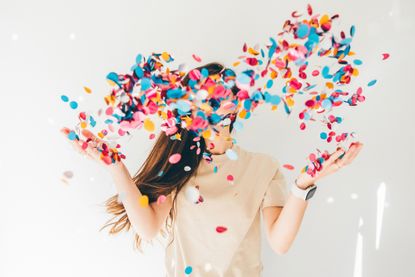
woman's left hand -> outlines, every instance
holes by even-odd
[[[329,159],[328,159],[322,163],[322,168],[320,172],[319,170],[313,178],[306,172],[302,173],[296,180],[297,186],[304,189],[315,183],[318,180],[337,171],[343,167],[351,163],[355,158],[362,148],[363,144],[359,142],[355,142],[357,143],[352,143],[346,153],[342,148],[336,151],[330,155]],[[339,157],[344,154],[342,158]]]

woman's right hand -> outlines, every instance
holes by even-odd
[[[72,130],[66,127],[64,127],[60,130],[74,148],[78,152],[88,158],[106,166],[109,165],[101,158],[101,154],[97,147],[101,147],[104,142],[100,139],[96,137],[93,133],[86,129],[82,129],[81,133],[85,140],[81,138],[72,140],[68,139],[68,135]],[[116,162],[117,164],[121,162]],[[112,164],[111,165],[116,166]]]

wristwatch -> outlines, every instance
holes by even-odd
[[[296,182],[295,180],[295,184],[291,186],[291,191],[294,196],[303,200],[308,200],[311,198],[312,198],[316,191],[317,187],[315,184],[314,184],[310,186],[305,189],[302,189],[297,186]]]

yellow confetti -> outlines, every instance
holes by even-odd
[[[107,80],[107,82],[110,86],[114,86],[117,84],[111,80]]]
[[[330,20],[329,16],[327,15],[323,15],[320,20],[320,25],[322,25],[329,22]]]
[[[240,118],[245,118],[247,114],[247,113],[245,109],[243,109],[238,113],[240,114],[238,114]]]
[[[358,76],[359,74],[359,70],[357,68],[353,68],[353,71],[352,76]]]
[[[80,124],[80,126],[83,130],[84,129],[87,127],[87,122],[86,121],[82,121]]]
[[[89,87],[84,86],[83,89],[84,87],[85,92],[89,94],[93,92],[92,91]]]
[[[259,52],[254,49],[251,47],[249,47],[248,52],[253,55],[259,55]]]
[[[149,199],[147,195],[142,195],[141,197],[140,195],[139,201],[139,205],[142,207],[147,207],[149,203]]]
[[[162,57],[164,61],[169,61],[170,60],[170,56],[167,52],[163,52],[161,56]]]
[[[153,132],[155,128],[155,126],[152,120],[151,122],[151,119],[147,118],[146,118],[144,121],[144,129],[150,132]]]
[[[202,134],[203,138],[208,139],[210,138],[211,134],[211,133],[210,129],[205,130]]]
[[[294,105],[294,99],[292,97],[288,97],[287,99],[286,97],[286,102],[289,107],[295,106]]]
[[[326,82],[326,87],[330,89],[333,89],[334,87],[333,83],[331,82]]]

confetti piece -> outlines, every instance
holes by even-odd
[[[69,104],[72,109],[76,109],[78,107],[78,103],[75,101],[71,101]]]
[[[70,131],[68,134],[68,139],[73,140],[77,139],[78,136],[77,135],[74,131]]]
[[[166,196],[164,195],[160,195],[157,199],[157,204],[161,204],[165,202],[166,198]]]
[[[216,230],[218,233],[222,233],[228,230],[227,229],[227,228],[223,226],[218,226],[217,225]]]
[[[201,200],[200,197],[201,196],[200,193],[199,189],[193,186],[187,186],[185,190],[185,198],[189,201],[195,204],[198,204],[200,201]]]
[[[360,61],[362,60],[357,59],[353,60],[353,63],[357,65],[360,65],[364,62]]]
[[[73,176],[74,175],[72,171],[65,171],[63,174],[65,178],[71,179]]]
[[[192,54],[193,59],[198,62],[201,62],[202,61],[200,57],[195,54]]]
[[[174,164],[178,163],[181,159],[181,154],[179,153],[174,153],[176,154],[172,154],[169,158],[169,162],[172,164]]]
[[[65,95],[61,95],[61,97],[62,101],[67,102],[69,101],[69,98]]]
[[[191,167],[189,166],[185,166],[184,168],[184,172],[185,171],[187,172],[191,170]]]
[[[284,164],[283,167],[289,170],[294,170],[294,166],[289,164]]]
[[[382,59],[385,60],[389,58],[390,56],[391,55],[387,53],[383,53],[382,55]]]
[[[339,18],[339,14],[314,13],[311,6],[307,5],[307,13],[295,11],[291,14],[292,18],[286,19],[280,31],[274,32],[275,36],[269,38],[269,43],[265,45],[256,44],[253,46],[243,43],[242,52],[232,66],[223,68],[220,64],[211,65],[210,71],[217,70],[217,74],[209,75],[209,69],[200,67],[185,71],[183,63],[176,69],[167,64],[174,60],[171,54],[165,52],[148,55],[137,54],[130,73],[109,72],[106,77],[112,92],[104,97],[105,102],[112,110],[103,121],[108,127],[105,132],[98,130],[99,137],[107,137],[108,130],[121,136],[130,135],[131,130],[141,128],[154,134],[156,128],[154,116],[161,118],[160,129],[173,140],[181,140],[179,126],[193,131],[196,137],[211,138],[215,135],[212,128],[219,123],[225,126],[231,124],[230,118],[222,118],[219,112],[229,105],[239,109],[235,117],[234,128],[243,127],[239,122],[251,118],[256,108],[264,104],[270,104],[272,110],[283,111],[288,117],[298,110],[299,124],[300,130],[308,131],[310,125],[320,123],[325,130],[319,130],[320,138],[330,143],[342,143],[349,139],[349,132],[340,131],[336,134],[332,129],[342,122],[341,118],[334,116],[334,121],[328,120],[338,107],[355,106],[365,101],[365,96],[361,84],[357,84],[357,92],[352,92],[349,85],[360,75],[358,68],[364,62],[351,48],[355,36],[356,28],[353,24],[347,31],[333,29],[338,26],[333,23]],[[119,150],[120,145],[115,146],[107,144],[105,149],[99,149],[105,162],[109,164],[126,158]],[[324,152],[318,152],[313,163],[301,169],[311,175],[317,172]],[[94,128],[98,123],[91,115],[83,118],[80,125],[82,129]],[[199,155],[202,150],[195,140],[190,152]],[[215,156],[205,151],[202,157],[210,163]],[[237,155],[230,149],[226,154],[230,160],[237,160]],[[69,107],[76,109],[78,104],[72,100]],[[61,95],[61,100],[68,103],[69,97]],[[201,58],[193,54],[194,61],[201,62]],[[274,90],[277,83],[282,85],[281,90]],[[373,86],[377,80],[372,80],[367,86]],[[384,52],[383,59],[387,59],[390,55]],[[97,115],[101,116],[102,111],[107,109],[100,109]],[[215,164],[213,170],[216,174],[218,169]],[[150,140],[156,136],[150,135]],[[187,84],[182,83],[186,78]]]
[[[145,130],[150,131],[148,132],[153,132],[155,130],[155,126],[152,120],[148,118],[147,117],[144,121],[144,126]]]
[[[372,86],[376,84],[377,80],[374,80],[370,81],[367,85],[368,87]]]
[[[230,149],[227,149],[225,153],[226,153],[227,157],[231,160],[236,160],[238,159],[238,155],[237,154],[234,150]]]
[[[234,176],[230,174],[228,175],[227,176],[227,180],[231,182],[235,181],[234,180]]]
[[[192,267],[191,266],[187,266],[185,269],[185,274],[189,275],[190,274],[192,273]]]
[[[142,207],[147,207],[149,203],[149,199],[147,195],[143,195],[139,197],[139,205]]]
[[[85,92],[89,94],[93,93],[92,92],[92,90],[88,87],[85,86],[83,87]]]

